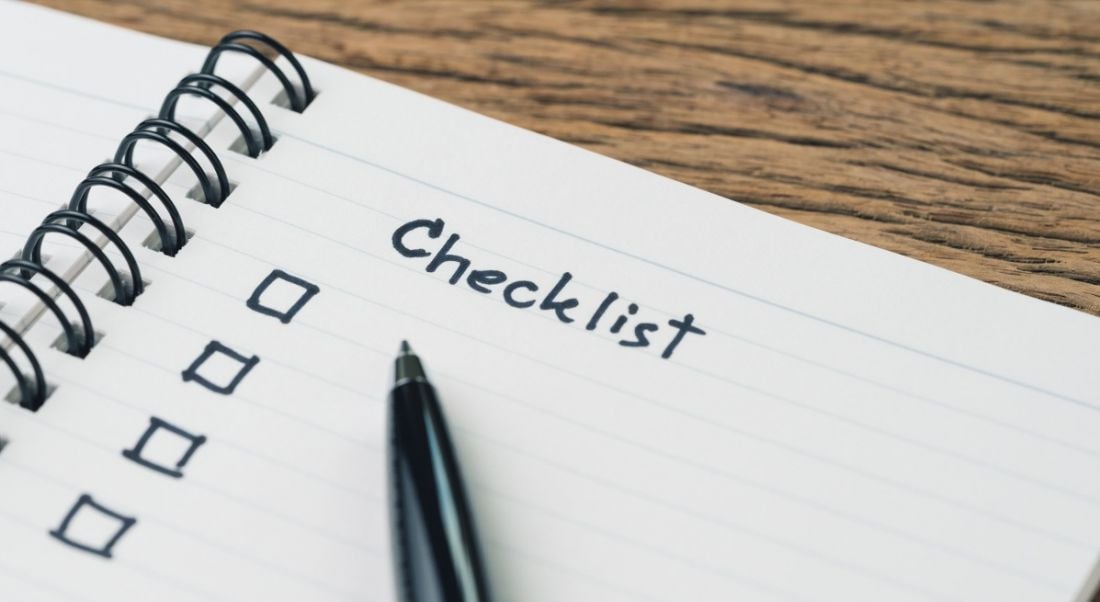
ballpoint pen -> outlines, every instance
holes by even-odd
[[[465,494],[456,457],[434,389],[427,379],[422,364],[407,342],[403,342],[395,364],[394,384],[388,400],[389,468],[391,531],[398,598],[401,602],[489,602],[488,590],[471,514]]]

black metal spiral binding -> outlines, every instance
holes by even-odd
[[[143,132],[154,132],[167,139],[172,144],[167,144],[189,167],[195,173],[203,193],[204,201],[208,204],[218,207],[225,201],[231,191],[229,180],[223,165],[217,155],[203,139],[188,128],[174,121],[157,118],[152,118],[141,122],[132,133]],[[166,135],[170,132],[177,133],[194,145],[213,167],[218,185],[216,191],[209,177],[192,155]],[[135,141],[129,142],[133,133],[124,139],[116,152],[114,162],[133,167],[133,157]]]
[[[135,146],[143,140],[169,148],[195,175],[205,203],[218,208],[231,193],[231,185],[222,161],[202,137],[175,119],[176,106],[183,96],[195,96],[213,102],[240,130],[248,155],[254,158],[271,148],[275,140],[265,116],[253,99],[236,85],[214,73],[220,56],[226,52],[242,53],[256,59],[279,80],[292,110],[302,113],[317,95],[301,63],[285,46],[263,33],[242,30],[225,35],[209,52],[199,73],[186,76],[166,96],[157,117],[143,121],[119,143],[113,161],[96,166],[76,188],[66,208],[52,213],[29,236],[19,258],[0,263],[0,283],[12,283],[32,293],[59,322],[63,331],[64,351],[83,358],[93,349],[96,336],[89,311],[70,284],[43,264],[42,245],[47,234],[59,234],[76,241],[106,270],[116,304],[131,306],[145,289],[140,267],[130,247],[117,232],[89,211],[89,193],[96,188],[108,188],[124,194],[150,219],[157,234],[161,252],[173,257],[187,244],[188,234],[178,207],[158,183],[134,165]],[[20,398],[19,405],[35,412],[43,405],[49,390],[42,365],[29,345],[16,329],[0,320],[0,331],[24,357],[32,372],[29,378],[9,350],[0,345],[0,363],[14,373]],[[86,224],[120,252],[128,274],[124,275],[100,245],[80,229]],[[36,276],[44,277],[74,309],[79,320],[71,321],[51,293],[31,280]],[[258,48],[241,42],[249,42],[283,57],[292,66],[301,86],[301,94],[276,62]],[[221,90],[246,109],[259,133],[259,137],[236,108],[213,89]],[[180,139],[191,145],[213,169],[214,180]]]
[[[36,356],[20,334],[4,322],[0,320],[0,329],[23,353],[31,367],[34,377],[34,382],[30,383],[25,375],[7,352],[0,347],[5,362],[12,370],[16,377],[20,392],[20,406],[36,412],[44,401],[47,391],[47,386],[43,369]]]
[[[261,135],[262,150],[267,151],[273,146],[274,140],[267,122],[261,111],[248,95],[238,87],[227,80],[216,75],[200,73],[186,76],[179,82],[179,86],[187,86],[204,87],[208,89],[213,86],[218,86],[224,89],[236,98],[246,107],[256,123]]]
[[[9,282],[17,285],[30,292],[41,301],[60,323],[64,334],[66,344],[65,351],[79,357],[85,357],[91,348],[94,335],[90,317],[84,305],[74,291],[62,278],[40,265],[20,260],[11,260],[0,265],[0,282]],[[8,273],[9,269],[30,270],[46,277],[65,294],[76,307],[79,315],[82,329],[78,330],[68,318],[54,297],[33,282],[30,277]]]
[[[77,187],[69,203],[69,209],[87,214],[87,201],[90,190],[96,186],[104,186],[118,190],[126,194],[149,217],[157,231],[162,252],[173,257],[187,242],[187,233],[180,214],[175,204],[154,180],[139,170],[128,165],[115,163],[104,163],[92,169],[87,177]],[[124,177],[131,177],[144,185],[163,206],[168,213],[173,227],[171,233],[160,215],[138,190],[126,183]]]
[[[20,396],[20,400],[24,400],[31,399],[33,394],[33,390],[28,380],[19,367],[8,353],[0,346],[0,358],[8,367],[11,372],[15,375]]]
[[[78,240],[106,270],[113,288],[115,303],[126,306],[131,305],[143,291],[144,286],[139,266],[129,247],[114,230],[90,214],[71,210],[61,210],[50,214],[44,219],[43,224],[34,230],[25,244],[21,258],[23,262],[41,265],[41,246],[46,234],[50,232],[57,232]],[[128,288],[126,281],[101,248],[71,225],[74,221],[91,226],[110,241],[122,254],[130,275]],[[29,273],[25,268],[24,275]]]
[[[210,90],[190,85],[179,85],[168,93],[159,112],[159,118],[169,120],[175,120],[175,110],[180,98],[187,95],[197,96],[211,101],[222,110],[239,129],[247,147],[248,155],[253,158],[258,157],[263,150],[254,133],[237,110],[227,101]]]
[[[308,76],[304,69],[292,52],[276,40],[262,33],[249,30],[240,30],[226,35],[212,48],[203,65],[200,73],[213,74],[220,56],[226,52],[239,52],[255,58],[279,80],[283,87],[292,110],[300,113],[313,101],[316,95]],[[287,60],[296,73],[302,86],[304,97],[300,96],[295,88],[281,68],[255,48],[244,44],[237,43],[238,40],[248,40],[256,42],[273,50]]]

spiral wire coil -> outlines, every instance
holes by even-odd
[[[239,129],[247,156],[254,158],[271,148],[275,139],[259,106],[238,86],[214,73],[222,54],[239,53],[256,60],[279,81],[291,110],[301,113],[317,96],[301,63],[287,48],[270,36],[256,31],[241,30],[227,34],[209,52],[199,73],[187,75],[166,95],[156,118],[144,120],[122,139],[111,161],[95,166],[76,187],[66,208],[50,213],[30,234],[18,258],[0,263],[0,283],[13,284],[31,293],[61,325],[63,342],[60,350],[77,357],[87,357],[95,344],[95,332],[88,308],[68,281],[45,266],[41,247],[47,235],[60,235],[76,241],[107,273],[113,302],[123,306],[131,306],[144,291],[144,283],[136,256],[117,232],[89,211],[89,193],[98,187],[109,188],[126,196],[152,222],[162,254],[175,257],[187,243],[188,234],[177,206],[156,180],[135,167],[134,154],[138,141],[154,142],[172,152],[196,177],[203,202],[216,208],[222,205],[231,192],[231,184],[221,159],[202,137],[176,120],[176,107],[183,97],[203,98],[216,106]],[[0,346],[0,369],[7,368],[16,377],[17,404],[33,412],[41,408],[50,392],[43,367],[34,351],[16,328],[0,320],[0,334],[11,342],[10,347]],[[81,226],[95,231],[120,253],[124,266],[118,266]],[[284,71],[260,47],[287,60],[300,85],[296,87]],[[254,131],[232,102],[212,90],[219,89],[243,107],[258,129]],[[213,168],[213,179],[196,157],[172,133],[193,146],[195,151]],[[57,299],[65,297],[78,319],[72,321]],[[56,296],[32,280],[38,275],[55,287]],[[20,355],[30,370],[29,375],[17,360]]]

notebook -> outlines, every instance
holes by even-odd
[[[386,496],[384,410],[392,359],[404,337],[420,352],[443,401],[465,475],[495,599],[507,601],[729,600],[1066,601],[1089,597],[1100,532],[1100,320],[772,216],[599,155],[307,57],[297,56],[313,95],[291,62],[262,39],[231,37],[214,50],[153,37],[22,4],[0,1],[0,242],[5,257],[28,259],[0,270],[0,320],[15,334],[0,336],[0,517],[0,597],[8,601],[393,600]]]

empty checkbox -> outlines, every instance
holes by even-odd
[[[211,341],[199,356],[182,374],[183,380],[187,382],[194,382],[213,392],[225,395],[230,395],[247,375],[259,362],[259,358],[255,356],[245,356],[216,341]]]
[[[284,324],[289,323],[294,317],[320,290],[318,286],[298,277],[289,274],[281,270],[276,269],[271,272],[256,288],[246,303],[247,307],[259,313],[277,318]]]
[[[182,470],[197,450],[206,440],[205,436],[192,434],[157,417],[151,417],[149,425],[134,447],[123,451],[122,455],[138,464],[174,478],[181,478],[183,474]]]
[[[113,511],[98,503],[88,494],[82,494],[67,514],[58,528],[49,532],[50,535],[68,546],[106,558],[111,558],[114,547],[128,530],[136,523],[136,519]]]

